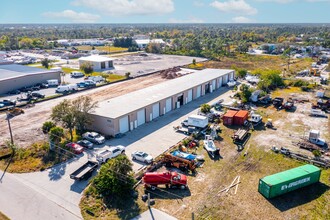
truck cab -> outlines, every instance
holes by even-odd
[[[164,185],[167,187],[175,188],[179,188],[183,189],[187,188],[187,178],[185,175],[177,173],[178,172],[168,172],[158,173],[148,172],[144,174],[143,179],[142,179],[145,186],[145,187],[150,188],[154,190],[158,185]]]

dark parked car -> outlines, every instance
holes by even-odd
[[[88,149],[94,148],[93,147],[93,143],[87,140],[80,140],[76,143],[78,144]]]
[[[33,91],[31,87],[24,87],[19,90],[22,92],[29,92]]]
[[[40,86],[35,86],[31,87],[32,91],[36,91],[40,90]]]
[[[0,103],[4,105],[5,106],[17,105],[16,104],[16,100],[12,100],[4,99],[6,100],[2,100]]]
[[[96,83],[95,82],[90,80],[85,80],[87,81],[77,83],[77,86],[80,88],[84,88],[95,87],[96,85]]]
[[[8,94],[20,94],[22,92],[19,90],[11,90],[13,91],[9,91]]]
[[[31,95],[33,97],[39,98],[43,98],[46,96],[44,94],[37,92],[32,92]]]

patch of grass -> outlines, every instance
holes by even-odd
[[[0,220],[10,220],[8,217],[1,212],[0,213]]]
[[[104,51],[109,53],[122,52],[128,51],[128,48],[116,47],[110,46],[112,47],[106,46],[95,46],[95,49],[100,51]],[[90,50],[88,51],[92,50],[93,47],[91,46],[77,46],[76,48],[79,50]]]
[[[31,146],[27,148],[19,148],[15,150],[15,155],[12,162],[8,168],[7,172],[18,173],[23,173],[30,172],[41,171],[66,160],[72,157],[70,155],[66,156],[66,155],[57,156],[55,152],[49,150],[49,144],[44,142],[45,143],[36,143]],[[0,169],[4,170],[9,161],[9,158],[0,160]],[[11,152],[10,148],[2,148],[2,155],[6,152]]]
[[[205,68],[203,63],[198,63],[194,64],[189,64],[187,67],[191,69],[194,69],[201,70]]]
[[[123,197],[119,198],[101,198],[95,195],[93,191],[93,187],[91,186],[85,191],[84,195],[81,200],[80,205],[82,215],[84,219],[92,220],[95,219],[113,219],[111,220],[120,219],[131,219],[147,209],[147,207],[144,203],[140,198],[135,199],[130,196]]]
[[[79,69],[75,69],[66,67],[61,67],[63,72],[67,74],[68,74],[74,71],[81,71]]]

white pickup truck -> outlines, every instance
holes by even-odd
[[[116,146],[108,147],[104,150],[99,151],[96,155],[96,160],[100,163],[104,163],[108,161],[108,160],[116,157],[121,154],[124,154],[125,152],[125,147],[121,145]]]

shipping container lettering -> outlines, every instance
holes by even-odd
[[[309,177],[302,179],[291,183],[288,185],[283,185],[281,188],[281,190],[285,190],[285,189],[289,188],[302,184],[306,182],[309,182],[310,181],[310,177]]]

